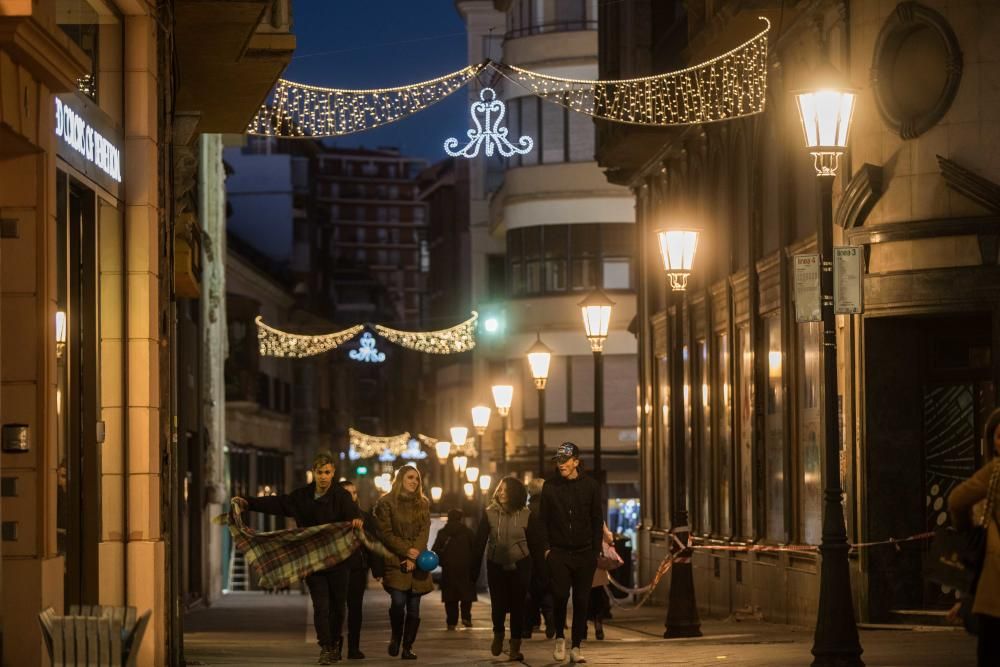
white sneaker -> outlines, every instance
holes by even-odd
[[[553,656],[554,660],[561,662],[565,659],[566,655],[565,639],[559,638],[555,640],[555,647],[553,652]]]
[[[581,647],[572,647],[570,653],[570,661],[573,663],[586,663],[586,659],[583,657]]]

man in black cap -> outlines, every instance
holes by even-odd
[[[582,473],[578,447],[573,443],[567,442],[560,445],[554,457],[559,474],[545,481],[542,492],[540,536],[544,551],[554,603],[554,623],[556,630],[556,644],[553,654],[554,660],[561,661],[566,657],[564,630],[570,589],[573,596],[573,621],[571,639],[570,660],[575,663],[585,662],[580,646],[586,632],[589,597],[598,556],[602,547],[604,513],[602,509],[600,486],[596,480]]]

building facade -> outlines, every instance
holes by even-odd
[[[594,361],[585,334],[578,303],[593,289],[602,288],[615,303],[604,358],[604,420],[602,431],[603,460],[611,498],[636,498],[636,340],[627,329],[635,314],[634,204],[628,189],[606,182],[594,158],[595,126],[591,118],[538,98],[515,86],[505,86],[501,94],[507,105],[506,125],[513,137],[531,136],[534,150],[503,162],[475,161],[470,165],[470,230],[472,250],[473,302],[483,312],[494,311],[504,327],[498,342],[478,350],[472,399],[491,406],[490,386],[500,381],[514,385],[514,402],[505,439],[509,472],[538,475],[538,396],[524,356],[538,336],[554,352],[545,393],[545,447],[548,452],[567,439],[578,443],[590,465],[594,411]],[[471,63],[486,57],[546,74],[577,79],[598,78],[597,1],[518,0],[455,3],[467,22]],[[491,262],[503,262],[506,298],[498,303],[490,293]],[[492,460],[498,459],[500,438],[493,438]],[[470,403],[461,407],[467,424]],[[490,428],[499,428],[500,420],[494,416]]]
[[[1000,340],[996,233],[998,165],[996,157],[998,82],[982,74],[995,68],[996,54],[987,45],[1000,13],[991,3],[873,2],[764,3],[750,10],[735,2],[639,2],[602,6],[601,79],[639,77],[698,63],[737,45],[760,30],[759,14],[771,19],[767,109],[760,115],[710,125],[658,130],[600,124],[598,155],[611,181],[631,187],[637,204],[641,484],[640,579],[646,581],[669,549],[668,529],[689,524],[701,544],[776,546],[772,552],[694,552],[695,591],[699,610],[716,617],[749,610],[773,621],[813,625],[820,591],[818,554],[779,548],[821,542],[825,446],[839,447],[848,538],[853,543],[905,538],[947,523],[945,496],[990,454],[979,436],[984,417],[995,405]],[[822,386],[820,323],[796,323],[793,257],[816,251],[817,180],[791,92],[815,85],[815,71],[831,63],[859,90],[849,146],[834,185],[834,244],[858,248],[863,257],[863,314],[837,316],[838,387]],[[954,601],[954,593],[923,580],[921,564],[928,542],[864,549],[850,555],[857,618],[877,623],[903,619],[913,610],[942,614]],[[688,291],[670,292],[653,232],[672,224],[698,226],[702,233]],[[822,395],[837,391],[840,443],[823,442]]]
[[[215,2],[166,5],[111,0],[17,2],[0,2],[0,216],[2,220],[0,329],[0,410],[3,426],[2,573],[3,664],[42,665],[48,661],[34,615],[50,606],[59,614],[70,604],[130,605],[153,613],[139,655],[140,664],[161,665],[180,661],[178,600],[182,594],[180,499],[184,489],[175,424],[181,423],[177,376],[184,366],[179,319],[199,312],[194,294],[199,290],[198,200],[191,195],[198,171],[198,137],[201,133],[243,128],[289,59],[295,41],[288,32],[288,2],[260,2],[251,16]],[[205,11],[227,20],[209,29]],[[212,86],[211,79],[227,78],[226,86]],[[217,38],[205,47],[207,29]]]

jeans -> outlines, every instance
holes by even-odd
[[[517,562],[515,570],[505,570],[501,566],[487,559],[487,577],[491,600],[491,611],[494,635],[504,635],[506,615],[510,615],[511,638],[518,639],[522,637],[524,621],[525,602],[531,576],[531,558],[523,558]]]
[[[571,588],[573,597],[572,647],[579,647],[587,631],[587,620],[591,587],[596,565],[596,554],[589,549],[572,552],[554,548],[550,552],[546,561],[554,604],[554,621],[557,638],[564,638],[564,630],[567,613],[567,607]]]
[[[363,600],[368,581],[368,569],[351,569],[349,576],[347,604],[348,648],[358,649],[360,642],[360,634],[363,621]]]
[[[410,590],[404,591],[392,588],[386,588],[391,600],[390,609],[390,614],[402,614],[405,610],[406,617],[417,619],[420,617],[420,607],[421,595]]]
[[[332,568],[311,574],[306,579],[313,605],[314,621],[319,646],[331,646],[335,640],[340,638],[345,617],[348,592],[348,580],[350,571],[344,563]]]
[[[472,600],[464,600],[460,602],[456,601],[447,601],[444,603],[446,612],[446,624],[449,626],[457,626],[459,618],[459,612],[461,609],[461,620],[471,622],[471,616]]]

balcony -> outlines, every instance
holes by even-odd
[[[177,96],[177,112],[199,116],[197,132],[242,132],[290,61],[297,41],[291,31],[291,0],[180,0],[175,4],[176,37],[179,77]]]

